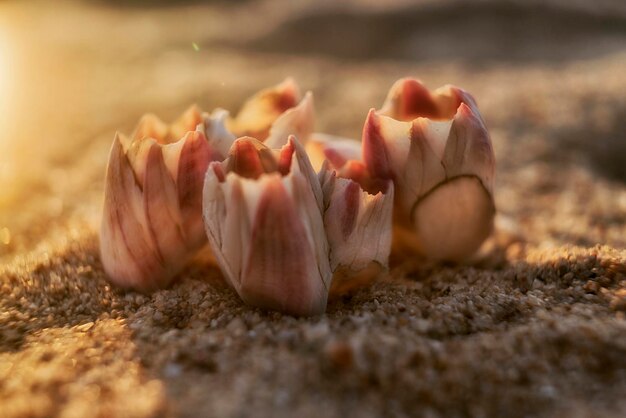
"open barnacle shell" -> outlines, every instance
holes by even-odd
[[[292,135],[281,149],[273,150],[254,138],[242,137],[234,142],[228,159],[221,163],[212,163],[207,172],[204,188],[204,220],[211,247],[224,275],[245,302],[254,306],[278,310],[295,315],[313,315],[322,313],[325,309],[332,275],[328,258],[328,244],[325,236],[322,217],[323,197],[319,182],[301,145]]]
[[[148,113],[142,116],[131,137],[132,140],[148,138],[152,138],[157,142],[161,144],[174,143],[184,136],[187,132],[195,130],[197,126],[203,122],[202,113],[200,109],[197,105],[193,105],[183,112],[183,114],[177,120],[170,124],[168,124],[162,120],[156,115],[152,113]]]
[[[103,214],[100,237],[100,249],[103,266],[110,280],[122,287],[146,291],[166,287],[194,253],[207,242],[202,222],[201,199],[203,178],[210,161],[222,158],[219,152],[211,146],[202,129],[195,130],[200,115],[196,108],[191,108],[173,125],[166,125],[155,116],[149,115],[143,117],[131,139],[117,133],[111,149],[106,175]],[[182,132],[186,132],[177,140],[173,139]]]
[[[231,117],[228,111],[218,108],[210,115],[205,113],[202,118],[206,132],[207,137],[213,138],[215,148],[226,157],[236,138],[247,136],[253,137],[270,148],[275,149],[282,147],[287,143],[289,135],[295,135],[304,144],[313,131],[315,120],[313,96],[311,92],[307,92],[302,98],[299,88],[293,79],[289,78],[274,86],[259,91],[247,100],[235,117]]]
[[[317,176],[304,149],[294,136],[289,136],[287,144],[278,149],[272,149],[254,138],[242,137],[235,141],[226,161],[209,165],[204,188],[204,212],[206,229],[210,244],[226,278],[246,303],[264,308],[274,309],[296,315],[314,315],[324,312],[331,284],[338,277],[343,281],[365,273],[372,277],[386,267],[391,243],[391,219],[393,204],[393,186],[391,182],[385,183],[385,189],[373,193],[363,190],[359,182],[352,178],[351,164],[345,164],[340,168],[331,168],[328,162]]]
[[[370,110],[365,123],[363,133],[363,158],[372,177],[393,180],[396,187],[395,220],[395,244],[408,247],[431,259],[440,260],[460,261],[473,254],[492,231],[495,209],[493,194],[495,159],[489,135],[473,98],[463,90],[448,85],[431,94],[418,80],[402,79],[395,83],[381,111]]]
[[[314,118],[313,97],[311,92],[307,92],[303,97],[298,86],[292,78],[288,78],[274,86],[261,90],[246,101],[235,117],[226,119],[226,124],[229,130],[237,137],[250,136],[264,143],[271,148],[279,148],[286,144],[289,135],[295,135],[301,142],[305,142],[312,131],[314,126]]]

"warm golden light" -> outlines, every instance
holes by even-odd
[[[10,64],[9,51],[8,38],[6,29],[0,20],[0,132],[2,132],[6,129],[7,121],[6,117],[7,113],[8,100],[10,83],[9,80],[10,73],[9,68]],[[5,145],[6,138],[3,138],[4,134],[0,133],[0,151],[2,151]]]
[[[11,69],[12,58],[10,53],[9,34],[7,27],[6,22],[0,19],[0,187],[0,204],[9,198],[13,187],[10,174],[11,170],[11,155],[12,153],[10,139],[12,135],[12,127],[8,125],[11,118],[9,105],[10,107],[12,85],[11,78],[12,74]]]

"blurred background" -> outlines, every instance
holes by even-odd
[[[599,242],[624,248],[626,239],[626,3],[620,0],[573,1],[569,0],[530,1],[326,0],[151,1],[147,0],[111,1],[5,1],[0,1],[0,259],[34,248],[43,240],[68,240],[68,231],[86,226],[93,231],[98,226],[104,172],[112,137],[117,130],[129,132],[142,114],[151,111],[170,121],[194,102],[207,111],[219,105],[235,112],[243,99],[257,90],[291,76],[315,94],[319,130],[358,138],[368,108],[380,106],[393,81],[402,76],[420,77],[431,89],[450,82],[468,90],[476,97],[492,133],[498,162],[497,197],[500,226],[522,232],[528,242],[559,245],[565,243],[592,245]]]

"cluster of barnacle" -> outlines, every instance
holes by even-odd
[[[192,107],[170,126],[151,114],[143,117],[131,138],[116,134],[107,167],[104,209],[100,238],[102,264],[111,281],[120,286],[147,292],[168,286],[194,254],[207,244],[227,281],[247,304],[301,316],[324,312],[331,284],[375,276],[386,268],[392,246],[428,259],[458,261],[472,255],[492,231],[495,209],[492,193],[495,163],[491,141],[474,99],[466,91],[449,85],[430,93],[417,79],[401,79],[393,85],[382,108],[368,112],[360,141],[315,132],[313,94],[301,95],[292,79],[261,91],[248,100],[234,118],[220,108],[209,114]]]

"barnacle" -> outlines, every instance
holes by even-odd
[[[463,90],[448,85],[431,93],[418,80],[402,79],[394,84],[382,109],[368,112],[361,141],[314,132],[313,93],[302,94],[293,80],[289,79],[252,96],[233,118],[222,108],[207,114],[193,106],[170,126],[151,114],[144,116],[130,138],[117,134],[111,150],[106,179],[104,212],[100,237],[102,263],[111,280],[121,286],[147,291],[167,286],[195,252],[207,242],[224,275],[245,302],[255,306],[279,310],[296,315],[312,315],[324,312],[331,287],[341,292],[359,279],[376,277],[387,265],[392,245],[409,249],[431,259],[460,261],[471,255],[491,232],[495,210],[493,192],[495,161],[489,135],[473,98]]]

